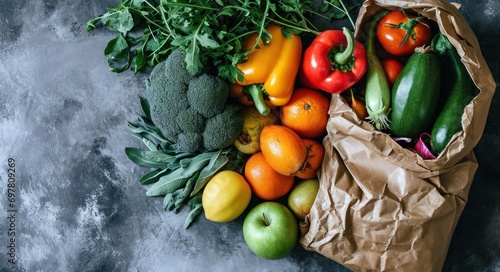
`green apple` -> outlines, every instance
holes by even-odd
[[[261,258],[272,260],[280,259],[288,255],[297,243],[299,234],[298,221],[289,209],[285,206],[277,202],[267,201],[259,204],[250,210],[243,223],[243,231],[244,239],[251,251]]]

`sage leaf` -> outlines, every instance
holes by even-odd
[[[148,101],[145,97],[141,96],[139,96],[141,108],[143,111],[147,119],[151,120],[151,114],[150,105]]]
[[[215,174],[229,162],[229,158],[226,156],[221,154],[221,152],[219,152],[214,156],[212,157],[210,163],[201,170],[193,190],[190,195],[193,196],[198,193]]]
[[[151,187],[147,190],[146,195],[149,196],[163,196],[169,193],[172,193],[186,184],[189,178],[181,174],[183,169],[182,168],[178,168],[163,176]]]
[[[208,152],[206,153],[202,153],[192,158],[190,162],[184,167],[183,168],[183,175],[186,176],[190,176],[194,174],[195,172],[200,170],[204,168],[210,161],[213,156],[214,156],[215,152]]]
[[[185,229],[189,228],[189,227],[196,217],[203,211],[203,207],[201,203],[198,203],[194,205],[193,204],[191,212],[188,215],[185,221],[184,226]]]
[[[190,195],[199,175],[199,172],[196,172],[192,177],[191,176],[182,191],[177,195],[176,195],[174,203],[174,213],[178,213],[182,204]]]
[[[158,181],[169,169],[158,169],[149,172],[141,177],[139,181],[141,183],[139,184],[145,185],[154,183]]]
[[[163,207],[164,211],[168,211],[170,206],[174,199],[174,195],[173,193],[169,193],[165,195],[163,199]]]
[[[125,148],[125,152],[127,156],[131,161],[140,166],[146,167],[163,169],[164,168],[169,168],[171,164],[177,159],[176,156],[169,155],[161,151],[144,151],[140,149],[131,147]]]
[[[182,192],[184,189],[185,188],[180,188],[175,191],[166,195],[165,195],[163,203],[163,209],[166,211],[174,211],[174,213],[178,213],[178,210],[176,210],[176,204],[180,194],[182,194]]]

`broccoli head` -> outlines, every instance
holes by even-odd
[[[203,143],[206,148],[210,150],[227,147],[231,145],[238,136],[240,135],[243,124],[243,120],[236,112],[232,107],[226,107],[224,111],[207,120],[203,134]]]
[[[147,99],[150,105],[151,118],[153,122],[160,130],[165,137],[169,140],[175,142],[178,134],[182,132],[176,121],[172,116],[176,116],[178,112],[188,107],[189,105],[186,94],[188,84],[194,77],[185,69],[178,69],[183,67],[184,55],[181,50],[174,50],[166,60],[155,66],[146,82],[146,93]]]
[[[228,95],[228,90],[229,88],[226,82],[219,78],[208,74],[203,74],[189,82],[187,94],[188,101],[191,107],[193,108],[206,118],[212,117],[221,112],[225,108]]]
[[[188,152],[199,152],[216,150],[229,146],[239,134],[242,128],[242,119],[232,108],[226,104],[228,93],[228,85],[221,78],[205,73],[194,75],[190,74],[184,66],[185,54],[179,49],[174,51],[162,62],[155,66],[146,82],[146,94],[150,107],[151,119],[155,125],[169,141],[173,142],[178,150]]]

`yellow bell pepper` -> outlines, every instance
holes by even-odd
[[[290,39],[283,35],[281,27],[272,24],[267,27],[267,30],[272,36],[268,43],[264,44],[261,38],[258,43],[258,46],[254,47],[257,38],[257,33],[248,36],[243,43],[243,50],[251,50],[248,54],[245,62],[235,65],[243,73],[243,81],[236,79],[236,84],[230,85],[230,95],[238,98],[241,102],[246,101],[245,104],[249,104],[251,100],[262,115],[268,115],[271,108],[284,105],[288,102],[293,92],[297,73],[300,65],[302,52],[302,42],[300,36],[291,33]]]

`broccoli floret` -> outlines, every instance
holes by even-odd
[[[208,74],[202,74],[202,75],[190,81],[188,87],[187,96],[190,106],[196,110],[206,118],[212,117],[221,112],[225,108],[228,95],[228,90],[229,88],[226,82],[219,78]]]
[[[147,99],[150,105],[151,119],[155,125],[168,140],[172,142],[179,151],[194,152],[212,151],[229,146],[239,134],[242,127],[242,120],[235,112],[226,105],[228,94],[228,85],[222,80],[217,77],[207,74],[191,75],[184,66],[185,57],[181,50],[174,50],[165,61],[157,64],[146,81],[146,91]]]
[[[202,149],[203,145],[203,139],[201,134],[192,132],[183,132],[178,135],[178,138],[176,144],[177,149],[180,150],[193,153]]]
[[[151,118],[153,122],[160,130],[168,140],[175,142],[178,134],[183,131],[172,116],[176,116],[179,111],[184,109],[189,106],[186,95],[188,83],[195,77],[185,69],[183,69],[184,55],[181,50],[174,50],[165,61],[156,65],[152,71],[148,80],[146,80],[146,91],[147,99],[150,104],[151,114]]]
[[[209,150],[217,149],[226,147],[231,145],[234,141],[234,139],[240,135],[243,123],[243,119],[240,117],[232,107],[226,107],[223,112],[207,120],[203,134],[203,142],[205,147]]]
[[[190,107],[180,111],[177,115],[176,117],[176,121],[178,126],[182,131],[187,132],[192,132],[199,133],[203,132],[205,125],[206,118],[204,117],[199,113]]]

